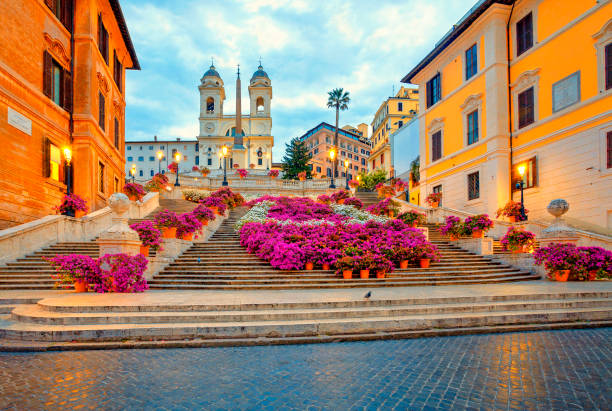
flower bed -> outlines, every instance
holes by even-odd
[[[376,215],[387,215],[391,217],[398,214],[400,209],[399,204],[390,198],[387,198],[379,202],[368,207],[366,211]]]
[[[334,265],[339,273],[345,270],[371,270],[380,274],[393,270],[395,264],[405,260],[415,263],[422,258],[436,260],[439,256],[435,246],[427,242],[421,231],[412,228],[400,221],[374,215],[346,204],[321,204],[307,198],[266,197],[249,202],[251,209],[237,222],[235,228],[239,231],[242,245],[246,247],[247,251],[269,262],[273,267],[288,270],[303,269],[308,262],[322,266]]]

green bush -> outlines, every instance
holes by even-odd
[[[378,169],[366,174],[361,172],[359,179],[360,184],[359,187],[364,189],[370,191],[374,190],[377,184],[385,182],[387,178],[387,172],[383,169]]]

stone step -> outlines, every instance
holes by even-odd
[[[244,322],[289,321],[335,319],[412,316],[419,314],[442,314],[496,312],[509,312],[521,310],[539,310],[601,308],[612,309],[612,302],[608,299],[576,299],[572,300],[547,300],[524,302],[489,302],[469,304],[459,303],[415,305],[401,305],[370,307],[330,308],[275,309],[267,310],[193,311],[94,313],[68,313],[49,311],[39,305],[21,305],[12,309],[11,320],[26,323],[57,325],[129,324],[209,323]]]
[[[610,320],[612,315],[609,308],[566,308],[539,310],[530,308],[522,310],[500,311],[492,313],[487,312],[419,314],[360,318],[328,318],[312,320],[287,320],[239,322],[206,322],[182,323],[59,325],[15,322],[4,325],[0,331],[0,338],[15,340],[38,341],[109,341],[153,339],[174,340],[199,337],[208,339],[225,338],[250,338],[314,336],[389,331],[427,330],[514,324],[536,324],[566,322]]]

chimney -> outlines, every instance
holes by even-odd
[[[154,139],[154,141],[157,142],[157,137],[155,134]]]

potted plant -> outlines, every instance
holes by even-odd
[[[239,169],[238,168],[237,173],[242,180],[248,176],[248,171],[245,169]]]
[[[398,213],[400,209],[399,204],[390,198],[387,198],[379,202],[370,206],[365,210],[370,213],[376,215],[383,215],[387,216],[392,217]]]
[[[393,248],[391,257],[398,262],[400,269],[407,269],[410,261],[414,256],[414,248],[401,245]]]
[[[227,208],[227,206],[220,197],[214,196],[212,195],[202,200],[201,204],[210,208],[215,214],[220,215],[224,214]]]
[[[213,220],[215,219],[215,215],[213,211],[209,208],[202,204],[199,204],[192,212],[192,213],[202,224],[204,226],[208,225],[208,222]]]
[[[441,226],[439,230],[441,234],[449,236],[451,241],[456,241],[459,237],[465,231],[461,223],[461,218],[454,216],[447,216],[445,220],[445,225]]]
[[[393,197],[396,193],[394,187],[390,185],[386,185],[382,183],[379,183],[376,187],[378,193],[378,197],[381,198],[389,198]]]
[[[330,204],[331,202],[332,201],[330,196],[323,194],[322,194],[317,197],[317,202],[324,204]]]
[[[250,163],[249,166],[250,169],[254,169],[255,168],[255,164],[254,163]]]
[[[606,250],[600,247],[579,247],[579,250],[582,256],[582,264],[584,274],[579,279],[589,280],[602,279],[610,279],[612,276],[612,251]]]
[[[392,180],[393,186],[395,193],[401,193],[405,191],[409,186],[410,185],[406,182],[398,178]]]
[[[199,172],[200,170],[198,166],[194,165],[193,167],[192,165],[192,172]]]
[[[353,271],[355,264],[354,257],[345,255],[336,261],[335,266],[342,274],[344,279],[351,279]]]
[[[70,255],[59,255],[45,259],[55,268],[56,273],[53,277],[56,281],[56,286],[66,288],[74,286],[75,292],[87,292],[89,284],[95,282],[99,276],[100,270],[96,260],[89,256],[85,255],[72,254]]]
[[[169,239],[172,238],[177,238],[177,229],[180,224],[178,216],[175,212],[166,209],[158,213],[155,217],[155,225],[162,229],[163,238]]]
[[[493,227],[493,221],[489,218],[487,214],[480,214],[478,215],[470,216],[466,218],[463,224],[464,226],[464,232],[467,234],[472,234],[472,238],[482,238],[484,235],[484,233]]]
[[[382,255],[376,255],[374,260],[370,267],[370,270],[374,270],[377,279],[381,279],[386,277],[387,273],[393,270],[393,263]]]
[[[178,172],[178,164],[175,162],[171,162],[167,167],[169,171],[175,174]]]
[[[360,209],[364,206],[363,205],[362,201],[355,197],[350,197],[344,200],[344,205],[350,205],[358,209]]]
[[[425,224],[426,218],[425,214],[419,213],[415,211],[408,211],[398,214],[397,218],[413,228],[415,228],[419,225]]]
[[[97,260],[100,268],[100,273],[98,281],[94,285],[95,291],[100,293],[109,292],[113,292],[128,293],[145,291],[148,287],[144,274],[148,264],[148,260],[142,255],[131,256],[126,254],[107,254]]]
[[[145,188],[141,185],[137,183],[126,183],[123,188],[123,192],[128,196],[131,201],[141,201],[146,194]]]
[[[273,178],[277,178],[279,175],[279,170],[276,170],[272,169],[274,170],[269,170],[268,175],[269,177]]]
[[[177,231],[176,237],[181,239],[190,241],[193,240],[194,234],[202,228],[202,224],[196,217],[193,213],[184,213],[178,216],[179,223]]]
[[[507,217],[509,221],[513,223],[515,222],[522,221],[521,212],[521,203],[510,200],[505,206],[497,210],[496,214],[496,218],[499,218],[500,216]],[[525,208],[525,215],[527,215],[529,211]]]
[[[150,249],[156,250],[160,248],[162,241],[162,235],[161,231],[154,226],[152,221],[148,220],[144,220],[140,222],[129,226],[138,233],[140,239],[142,244],[140,248],[140,253],[148,258]]]
[[[349,191],[343,189],[338,191],[334,193],[330,196],[330,200],[338,204],[344,204],[345,200],[352,196],[351,195]]]
[[[306,171],[302,171],[297,174],[299,180],[301,181],[305,181],[307,177],[307,173]]]
[[[521,228],[517,228],[513,226],[509,227],[506,233],[502,238],[500,242],[504,250],[512,251],[513,253],[528,252],[533,250],[535,243],[535,237],[534,233],[525,230]]]
[[[547,271],[547,277],[556,281],[567,281],[572,273],[576,275],[580,268],[578,264],[581,262],[581,255],[579,250],[574,244],[567,244],[560,243],[554,244],[547,247],[541,247],[534,252],[534,260],[536,265],[544,265]]]
[[[236,164],[233,164],[233,168],[235,169],[239,169],[240,167],[238,163],[234,163]]]
[[[432,193],[427,196],[425,200],[427,204],[429,204],[431,208],[437,208],[442,198],[442,194],[443,193],[440,192],[436,193]]]
[[[354,191],[359,185],[359,181],[352,179],[348,182],[349,187],[352,189],[353,193]]]
[[[419,260],[419,264],[421,268],[429,268],[431,262],[439,261],[440,254],[436,246],[428,242],[424,242],[419,248],[418,246],[417,256]]]
[[[87,204],[86,200],[75,194],[71,194],[69,195],[65,195],[62,200],[61,205],[55,208],[61,214],[68,216],[79,218],[86,214],[88,210]]]

